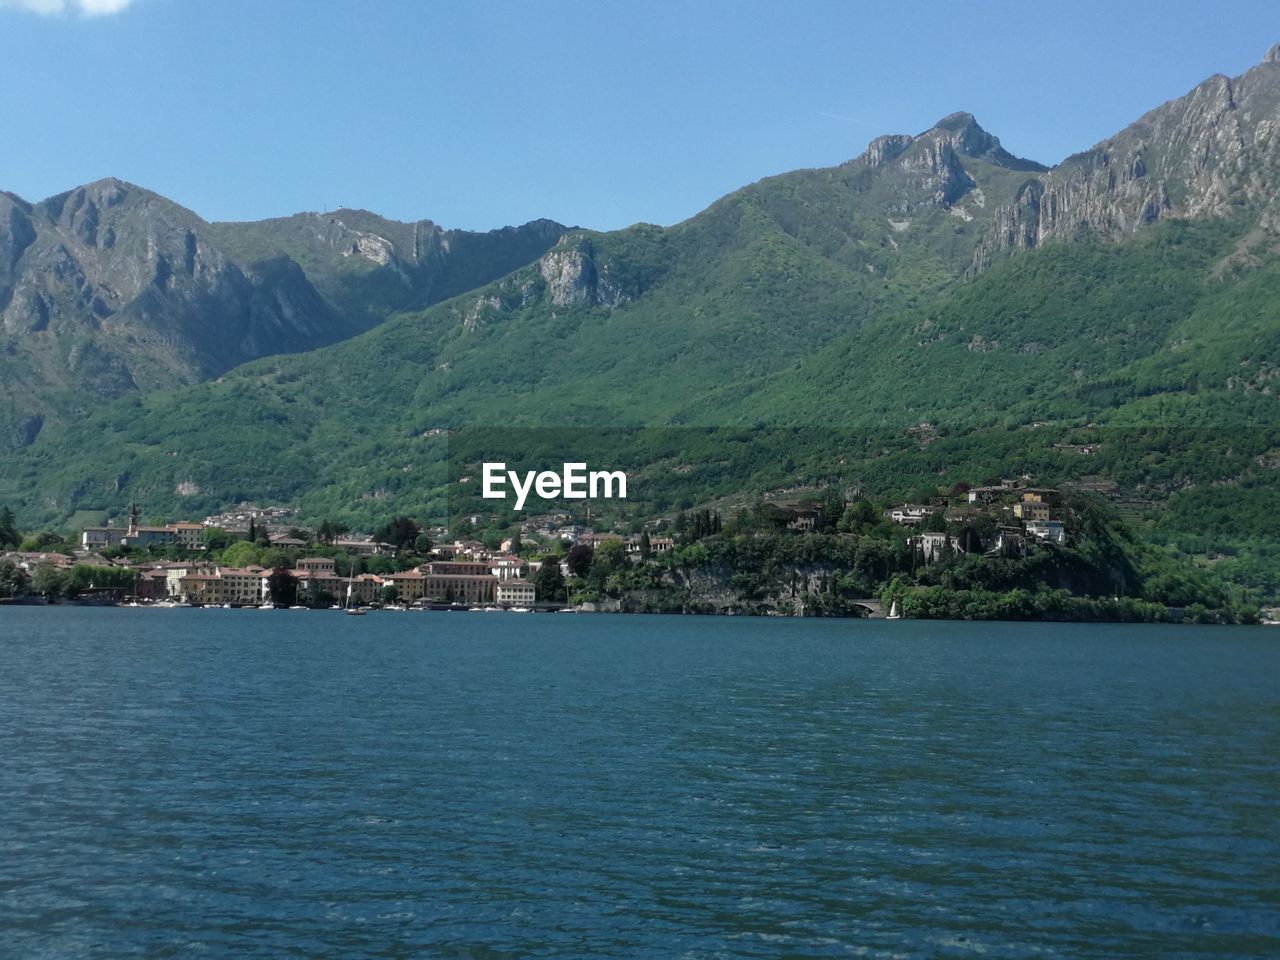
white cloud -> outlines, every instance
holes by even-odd
[[[0,8],[11,8],[44,15],[55,15],[72,13],[87,17],[106,15],[117,13],[129,6],[134,0],[0,0]]]

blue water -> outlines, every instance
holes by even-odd
[[[1280,943],[1280,630],[546,615],[380,613],[356,619],[326,612],[0,608],[0,955],[17,958],[144,957],[1279,957]]]

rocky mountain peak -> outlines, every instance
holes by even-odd
[[[999,139],[985,130],[971,113],[960,111],[945,116],[930,128],[916,136],[900,134],[883,135],[873,140],[858,160],[873,168],[885,167],[897,161],[905,168],[928,169],[936,175],[961,157],[975,158],[1009,169],[1033,171],[1048,170],[1043,165],[1014,156],[1003,148]]]
[[[1082,232],[1112,240],[1130,236],[1153,221],[1170,217],[1203,218],[1232,216],[1253,209],[1264,227],[1279,220],[1274,188],[1262,172],[1280,168],[1280,138],[1275,118],[1280,107],[1280,44],[1271,49],[1262,63],[1236,79],[1215,73],[1183,96],[1155,108],[1128,127],[1085,152],[1073,156],[1023,189],[1012,206],[999,212],[993,237],[978,250],[974,268],[981,271],[999,249],[1029,249],[1050,240],[1074,236]]]
[[[1004,149],[999,138],[986,131],[970,112],[954,112],[941,119],[929,130],[919,136],[918,140],[929,139],[948,146],[957,154],[983,160],[998,166],[1016,170],[1043,171],[1047,168],[1041,164],[1015,156]]]

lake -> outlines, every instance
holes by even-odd
[[[384,612],[357,619],[329,612],[109,609],[0,607],[0,955],[16,957],[659,957],[1257,957],[1280,956],[1280,629]]]

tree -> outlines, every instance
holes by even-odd
[[[206,527],[202,532],[202,538],[207,550],[213,551],[225,549],[231,542],[231,536],[224,529],[217,527]]]
[[[598,572],[605,576],[625,567],[626,563],[625,547],[621,540],[605,540],[595,549],[590,571],[594,574]]]
[[[391,604],[396,603],[399,599],[400,594],[398,586],[393,583],[384,586],[382,590],[382,596],[383,602]]]
[[[0,509],[0,548],[11,547],[18,545],[22,538],[16,527],[14,516],[10,509],[6,506]]]
[[[836,528],[841,532],[854,533],[861,533],[879,522],[880,517],[872,504],[863,498],[848,505],[845,509]]]
[[[376,530],[373,535],[375,540],[393,545],[398,550],[408,549],[413,546],[417,538],[422,532],[420,526],[409,517],[398,516]]]
[[[260,550],[255,544],[249,541],[236,541],[226,548],[221,555],[221,563],[226,566],[233,567],[242,567],[258,563],[260,558]]]
[[[639,548],[639,552],[641,560],[646,562],[650,559],[652,550],[651,540],[646,529],[640,533]]]
[[[320,523],[316,530],[316,538],[319,543],[331,545],[339,538],[350,531],[350,527],[342,523],[326,519]]]
[[[62,538],[50,531],[44,531],[27,536],[19,546],[20,551],[29,552],[46,551],[51,547],[64,545]]]
[[[510,552],[515,555],[519,555],[523,548],[523,546],[520,529],[518,527],[511,538],[511,547]]]
[[[32,587],[36,592],[52,602],[62,596],[66,590],[69,580],[67,572],[46,561],[38,565],[31,579]]]
[[[843,492],[834,486],[825,491],[821,504],[820,529],[827,531],[835,530],[839,521],[842,517],[845,510],[845,502]]]
[[[533,580],[538,599],[547,602],[561,602],[567,599],[566,587],[559,561],[554,558],[545,558]]]
[[[21,596],[26,593],[30,586],[30,580],[25,571],[10,561],[2,561],[0,565],[0,596],[11,597]]]
[[[577,544],[569,550],[565,557],[565,563],[571,575],[578,577],[585,577],[591,569],[595,550],[588,544]]]
[[[429,537],[425,533],[421,533],[415,540],[413,546],[416,553],[420,555],[426,555],[430,553],[433,545]]]
[[[256,543],[257,537],[255,518],[251,516],[247,533],[246,540],[251,543]]]
[[[269,599],[276,606],[293,606],[297,604],[298,583],[288,568],[282,567],[275,567],[270,574],[267,582]]]

